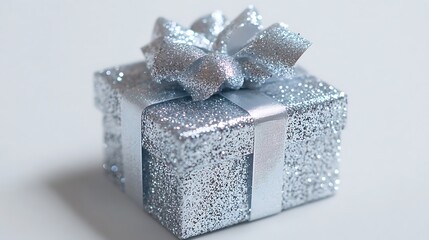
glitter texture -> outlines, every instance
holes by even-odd
[[[142,116],[142,131],[144,154],[143,165],[144,209],[180,239],[184,239],[249,220],[250,213],[251,171],[254,135],[254,123],[248,113],[225,98],[215,95],[205,101],[195,102],[188,97],[165,102],[147,107]],[[339,168],[340,134],[345,125],[347,99],[344,93],[310,75],[301,69],[297,69],[293,79],[270,79],[257,90],[286,106],[288,114],[287,140],[284,167],[283,210],[329,196],[337,191],[339,183]],[[106,169],[116,182],[121,182],[122,174],[121,170],[122,162],[120,136],[120,104],[121,94],[124,90],[135,86],[137,82],[143,83],[138,87],[147,87],[156,90],[157,84],[152,80],[144,63],[138,63],[117,68],[107,69],[95,75],[96,102],[104,117],[106,152]]]

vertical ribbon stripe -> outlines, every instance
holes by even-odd
[[[225,92],[220,94],[249,113],[254,120],[255,133],[254,138],[253,164],[250,212],[250,220],[254,220],[281,212],[282,208],[283,167],[285,156],[286,129],[287,125],[287,114],[285,106],[275,101],[264,94],[250,90],[235,91]]]

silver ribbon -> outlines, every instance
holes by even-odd
[[[146,59],[153,80],[159,82],[166,81],[178,83],[192,96],[193,100],[204,100],[225,88],[236,90],[242,88],[254,88],[260,86],[268,79],[272,77],[284,78],[290,76],[293,71],[293,66],[300,57],[311,44],[298,34],[290,31],[284,23],[276,23],[262,31],[261,17],[254,7],[248,7],[235,19],[228,24],[222,13],[216,12],[197,20],[189,29],[171,21],[161,18],[157,20],[153,31],[152,42],[141,49]]]
[[[287,114],[285,106],[279,103],[262,93],[252,90],[241,90],[222,93],[220,94],[248,112],[254,120],[255,128],[254,139],[252,177],[251,199],[250,206],[251,210],[250,215],[250,220],[254,220],[281,212],[282,208],[283,174],[283,170],[285,155],[286,132],[287,122]]]

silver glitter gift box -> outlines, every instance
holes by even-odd
[[[96,104],[103,114],[105,153],[106,157],[103,167],[120,188],[177,237],[184,239],[243,222],[255,220],[306,203],[333,195],[339,189],[339,170],[340,134],[345,125],[347,100],[345,94],[301,69],[295,69],[295,74],[286,78],[272,77],[265,79],[263,73],[253,74],[253,79],[246,78],[239,84],[252,85],[252,90],[245,89],[230,91],[237,79],[225,79],[226,90],[212,96],[213,92],[203,94],[188,88],[186,76],[162,83],[156,81],[153,71],[158,68],[156,61],[147,56],[154,53],[146,48],[146,61],[107,69],[95,74]],[[226,20],[218,12],[198,23],[207,24],[207,19],[219,24]],[[244,12],[246,22],[250,17],[261,18],[251,9]],[[203,95],[204,101],[193,101],[189,94],[195,99]],[[289,74],[289,71],[278,71],[275,67],[276,73]],[[216,45],[215,38],[206,37]],[[229,33],[233,27],[224,26]],[[251,63],[240,65],[252,68]],[[220,65],[231,62],[222,60]],[[216,34],[222,35],[222,27]],[[235,26],[244,26],[240,23]]]
[[[144,209],[180,238],[186,238],[249,220],[250,216],[251,164],[250,160],[253,150],[253,121],[247,112],[222,96],[214,96],[207,100],[200,102],[192,102],[190,98],[186,97],[150,106],[142,115],[142,125],[144,155],[143,168]],[[310,75],[303,72],[298,72],[292,80],[267,83],[257,90],[285,106],[288,114],[287,137],[283,167],[282,209],[286,209],[332,195],[338,190],[339,172],[340,134],[345,125],[347,100],[344,93]],[[121,125],[129,124],[121,121],[121,110],[120,101],[126,91],[136,86],[151,89],[162,86],[151,81],[144,62],[108,69],[96,74],[95,81],[97,106],[103,114],[105,150],[106,156],[104,168],[123,190],[126,183],[124,173],[121,140]]]

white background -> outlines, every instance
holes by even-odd
[[[101,114],[94,108],[92,78],[93,71],[109,66],[142,60],[140,47],[149,41],[153,24],[157,16],[164,16],[189,25],[192,20],[215,9],[221,9],[232,18],[242,11],[249,3],[253,3],[264,17],[265,26],[278,21],[283,21],[312,41],[312,45],[299,62],[313,73],[349,94],[349,119],[343,138],[340,191],[335,197],[300,207],[266,219],[237,226],[203,236],[199,239],[429,239],[429,185],[428,181],[429,97],[429,36],[428,32],[429,12],[429,1],[311,1],[238,0],[220,1],[166,1],[162,0],[142,1],[84,1],[52,0],[26,1],[16,0],[0,2],[0,239],[78,239],[105,240],[130,239],[174,239],[170,234],[138,208],[104,178],[101,170],[102,148]]]

